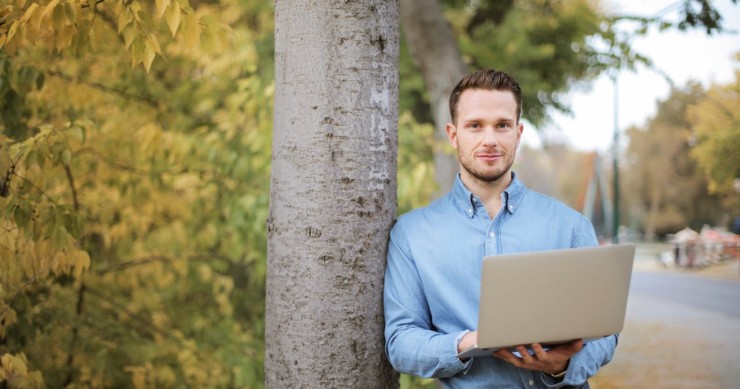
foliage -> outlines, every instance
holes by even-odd
[[[706,96],[700,84],[691,83],[682,89],[674,89],[666,100],[659,104],[656,116],[643,128],[632,128],[628,130],[629,144],[626,160],[627,164],[621,167],[624,185],[622,189],[634,224],[642,226],[648,241],[668,233],[675,233],[688,225],[697,231],[704,224],[715,225],[720,218],[721,212],[717,198],[708,194],[706,179],[693,160],[689,157],[692,135],[691,125],[687,118],[688,107],[701,101]]]
[[[432,125],[416,123],[411,113],[407,111],[399,115],[399,127],[398,131],[399,143],[398,170],[398,204],[397,211],[399,215],[427,204],[436,190],[433,174],[433,153],[435,148],[434,139],[434,129]]]
[[[245,1],[88,1],[12,1],[1,6],[0,94],[3,98],[0,132],[0,275],[0,381],[16,387],[251,387],[261,386],[265,239],[264,222],[267,214],[272,104],[272,7]]]
[[[463,21],[468,14],[471,21],[465,23],[461,22],[457,29],[461,51],[470,58],[471,65],[475,67],[490,66],[511,72],[523,86],[525,110],[523,114],[531,123],[545,124],[546,106],[567,112],[567,106],[561,102],[558,95],[566,90],[571,80],[587,80],[597,75],[600,70],[595,61],[598,53],[587,38],[600,32],[600,24],[606,20],[588,1],[569,1],[530,0],[516,1],[500,21],[476,22],[475,16],[480,13],[458,12],[455,18]],[[481,2],[482,12],[495,4]]]
[[[737,196],[736,180],[740,178],[740,116],[740,72],[736,72],[734,83],[723,86],[718,85],[711,88],[697,105],[689,107],[689,119],[694,130],[695,144],[691,151],[691,155],[697,162],[707,178],[710,192],[728,196]]]

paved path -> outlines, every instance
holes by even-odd
[[[614,360],[590,381],[594,389],[659,388],[683,389],[722,388],[740,388],[740,276],[739,261],[728,261],[699,270],[686,270],[666,267],[653,257],[642,255],[638,252],[625,325]]]

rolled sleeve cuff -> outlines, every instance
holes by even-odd
[[[440,336],[439,347],[439,355],[441,368],[439,372],[439,377],[449,377],[457,374],[461,372],[467,372],[472,363],[472,358],[464,362],[457,357],[458,352],[457,351],[458,345],[462,338],[466,334],[471,331],[467,330],[456,334],[449,334]]]

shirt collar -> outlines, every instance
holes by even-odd
[[[458,172],[451,192],[452,200],[456,206],[467,215],[472,218],[475,214],[477,208],[483,206],[474,194],[468,190],[462,182]],[[515,172],[512,172],[512,181],[503,194],[503,206],[509,213],[513,214],[521,203],[527,188],[518,178]]]

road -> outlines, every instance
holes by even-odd
[[[691,272],[663,271],[638,271],[633,274],[624,329],[613,361],[591,380],[593,389],[660,388],[690,389],[713,388],[740,388],[740,276],[735,280],[699,276]]]

